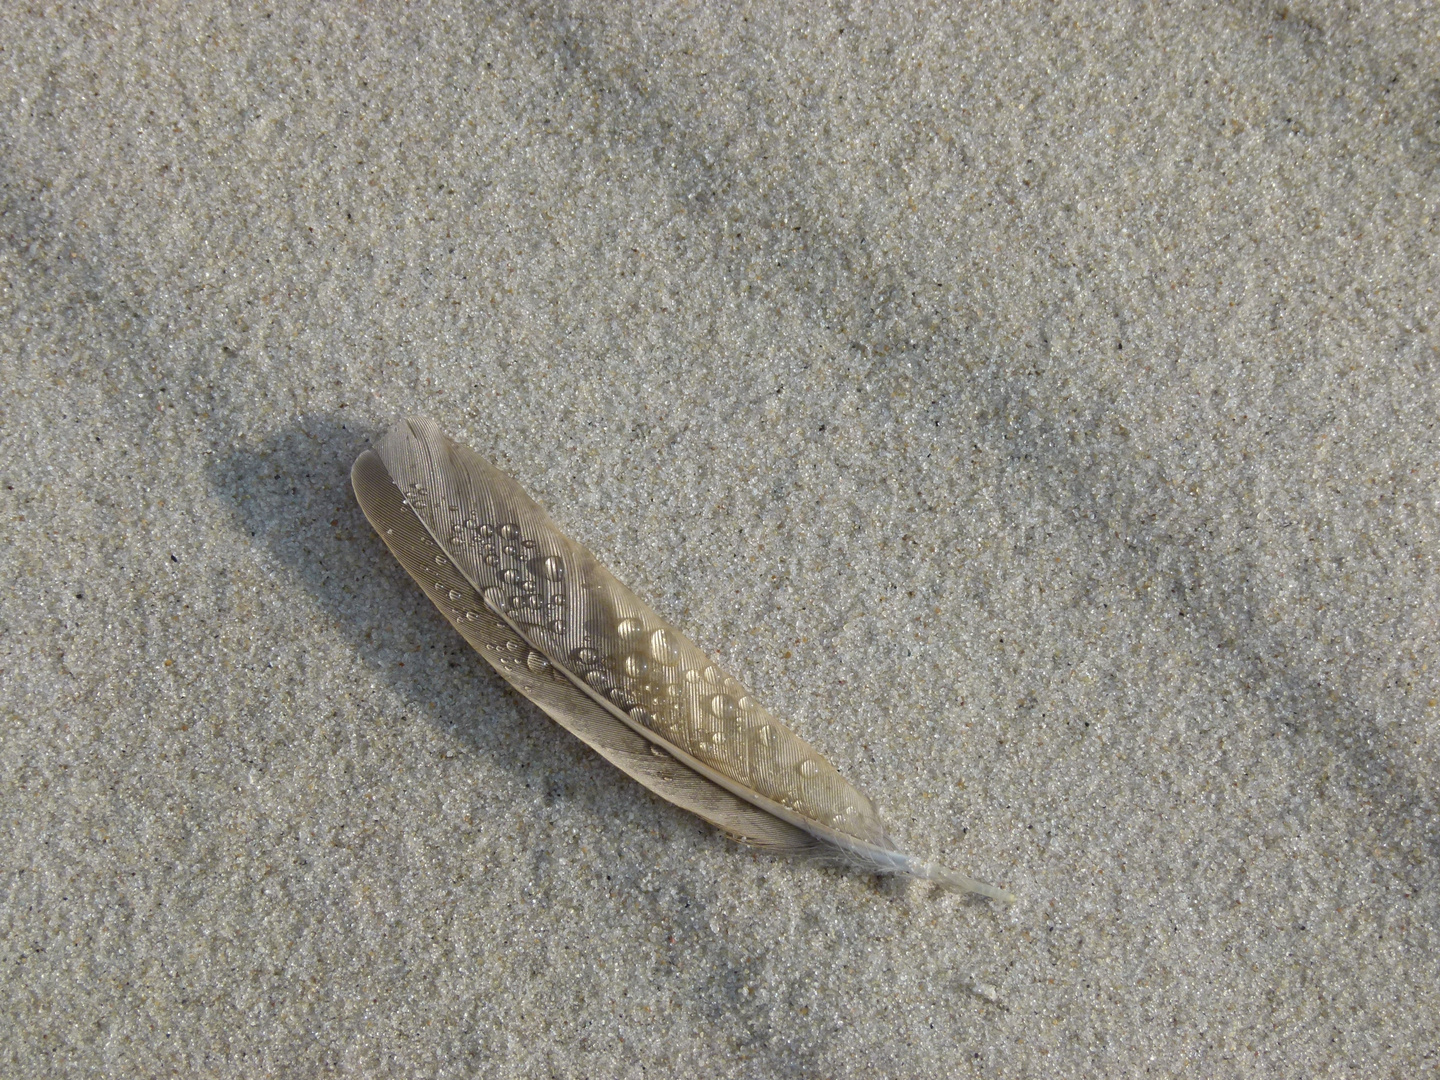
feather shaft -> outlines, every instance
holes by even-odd
[[[409,418],[356,460],[351,477],[360,506],[389,548],[466,640],[515,688],[601,755],[661,797],[691,811],[738,839],[779,852],[814,856],[832,853],[867,869],[931,880],[945,887],[1010,902],[1012,894],[905,854],[890,840],[871,800],[841,776],[829,761],[755,701],[747,690],[611,574],[588,550],[565,535],[519,485],[479,455],[449,439],[429,420]]]

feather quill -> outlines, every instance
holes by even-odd
[[[514,687],[600,755],[659,796],[707,820],[736,839],[780,853],[838,857],[868,870],[927,879],[952,889],[1013,903],[1013,894],[904,853],[891,841],[870,799],[843,778],[830,762],[771,714],[684,635],[615,578],[587,549],[564,535],[520,486],[477,453],[448,439],[430,420],[408,418],[353,464],[352,483],[363,511],[392,552],[456,629]]]

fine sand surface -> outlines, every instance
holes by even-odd
[[[54,8],[0,12],[0,1071],[9,1076],[877,1077],[1418,1076],[1440,1068],[1440,311],[1440,8],[1259,2],[1216,6],[548,5]],[[559,521],[869,793],[906,848],[1017,891],[1014,907],[756,854],[646,793],[512,692],[447,626],[358,512],[347,481],[351,461],[403,414],[426,414],[519,479]]]

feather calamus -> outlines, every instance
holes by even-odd
[[[1013,894],[903,853],[892,843],[870,799],[843,778],[831,763],[754,700],[747,690],[611,574],[587,549],[565,536],[518,484],[473,451],[448,439],[432,421],[408,418],[353,464],[352,482],[362,510],[393,553],[462,636],[519,691],[599,754],[659,796],[709,821],[734,838],[778,852],[833,856],[873,871],[906,875],[1010,903]]]

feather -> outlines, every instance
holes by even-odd
[[[621,584],[587,549],[564,535],[518,484],[473,451],[448,439],[431,420],[409,418],[356,460],[351,476],[358,502],[388,547],[456,629],[508,682],[565,728],[655,794],[705,819],[736,839],[781,853],[840,858],[869,870],[931,880],[949,888],[1012,902],[1012,894],[904,853],[891,841],[870,799],[842,777],[832,764],[769,712],[676,628]]]

